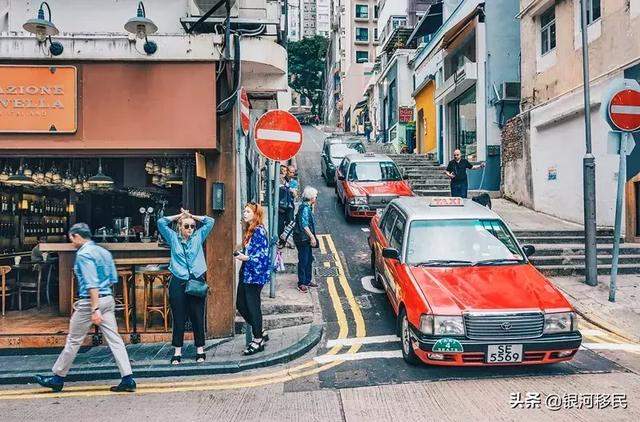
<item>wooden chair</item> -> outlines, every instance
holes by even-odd
[[[0,292],[2,296],[2,316],[5,316],[6,301],[7,297],[12,297],[17,293],[13,286],[8,285],[6,277],[11,270],[11,266],[0,266],[0,277],[1,279]]]
[[[120,280],[120,290],[117,295],[114,288],[114,299],[116,303],[116,311],[123,311],[126,331],[130,333],[130,315],[133,311],[133,307],[130,302],[129,298],[131,293],[131,286],[134,285],[133,272],[130,268],[117,268],[118,277]],[[134,290],[133,294],[135,294]]]
[[[165,332],[168,331],[169,312],[168,299],[168,283],[171,276],[171,272],[164,270],[159,271],[142,271],[144,294],[143,292],[144,327],[145,331],[147,328],[148,320],[148,316],[153,313],[159,313],[163,320],[164,328]],[[162,293],[163,298],[161,304],[154,303],[154,284],[158,282],[161,283],[163,292]]]
[[[18,304],[18,309],[22,311],[22,294],[36,294],[36,301],[37,309],[40,309],[41,299],[41,291],[43,283],[44,283],[48,268],[47,264],[43,262],[38,262],[33,264],[32,269],[35,273],[35,277],[28,277],[22,276],[17,284]]]

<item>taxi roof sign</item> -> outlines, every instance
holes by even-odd
[[[430,200],[429,206],[434,207],[453,207],[464,206],[463,198],[457,197],[435,197]]]

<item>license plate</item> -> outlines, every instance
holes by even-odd
[[[503,344],[501,345],[489,345],[486,356],[486,363],[515,363],[522,362],[523,354],[523,346],[520,344]]]

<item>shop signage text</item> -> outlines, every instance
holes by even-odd
[[[0,132],[17,133],[23,132],[30,133],[47,132],[72,133],[76,131],[77,125],[77,75],[75,67],[67,66],[56,67],[40,66],[10,66],[0,66]]]
[[[413,108],[411,107],[399,107],[399,122],[402,123],[407,123],[413,120]]]

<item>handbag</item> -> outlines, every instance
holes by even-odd
[[[188,279],[185,286],[185,293],[189,295],[203,298],[207,296],[208,291],[209,287],[203,280],[193,277],[191,273],[190,267],[187,262],[187,256],[186,249],[183,243],[181,242],[182,247],[185,255],[185,261],[189,275]]]

